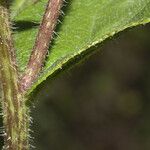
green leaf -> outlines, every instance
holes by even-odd
[[[30,92],[39,84],[44,81],[47,77],[52,75],[55,72],[63,67],[67,62],[71,60],[75,57],[80,55],[86,53],[87,49],[101,42],[119,32],[127,28],[135,26],[140,24],[144,24],[150,22],[150,0],[89,0],[73,0],[68,2],[64,7],[64,11],[65,15],[63,16],[62,23],[58,25],[57,33],[60,36],[56,36],[53,43],[50,47],[49,54],[42,72],[39,77],[37,81],[33,85],[33,86],[30,90]],[[30,29],[25,29],[25,25],[23,29],[16,31],[15,36],[15,40],[17,48],[17,55],[20,71],[24,70],[30,55],[31,50],[34,42],[37,31],[36,27],[30,26]],[[41,17],[44,11],[45,3],[46,5],[47,0],[43,0],[37,4],[33,8],[32,6],[27,9],[23,12],[16,18],[16,22],[23,22],[21,23],[31,22],[35,24],[40,22]]]
[[[19,13],[21,13],[19,12],[31,5],[37,1],[38,0],[13,0],[12,2],[11,9],[12,13],[11,14],[12,19],[13,18]]]

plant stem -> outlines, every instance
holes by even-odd
[[[61,7],[63,3],[63,0],[49,0],[47,6],[42,22],[39,29],[38,35],[37,35],[35,44],[33,48],[32,53],[29,60],[28,65],[26,69],[25,73],[22,78],[21,83],[21,89],[22,91],[26,91],[32,84],[36,79],[38,76],[40,71],[41,71],[43,63],[44,63],[45,59],[49,46],[50,43],[52,39],[53,34],[60,12]]]
[[[4,137],[4,145],[3,149],[6,150],[27,150],[29,149],[28,138],[28,125],[27,108],[25,105],[25,98],[21,93],[19,89],[18,80],[18,76],[16,68],[15,60],[14,51],[11,35],[9,18],[8,11],[8,6],[7,1],[3,0],[1,0],[0,3],[0,71],[2,94],[2,101],[3,121],[4,129],[3,133]]]

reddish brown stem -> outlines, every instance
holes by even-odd
[[[36,79],[40,72],[46,56],[49,46],[51,39],[52,41],[52,36],[59,16],[61,7],[63,3],[63,0],[49,0],[48,3],[42,22],[39,29],[38,35],[37,35],[35,44],[33,48],[32,53],[29,60],[25,73],[22,78],[21,81],[21,88],[22,92],[26,91],[32,84]]]

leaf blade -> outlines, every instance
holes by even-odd
[[[19,14],[17,13],[21,13],[19,12],[26,8],[30,5],[31,5],[37,2],[39,0],[13,0],[11,5],[11,9],[12,13],[11,14],[11,18],[13,18]]]
[[[47,59],[46,64],[43,69],[43,71],[39,77],[39,79],[34,83],[32,87],[29,91],[31,92],[38,85],[42,82],[49,76],[59,69],[71,59],[72,59],[76,56],[80,55],[85,52],[89,48],[96,44],[101,42],[119,32],[127,28],[141,24],[144,24],[150,22],[150,0],[106,0],[108,1],[102,0],[76,0],[72,1],[69,1],[68,5],[68,9],[61,25],[58,32],[59,36],[55,38],[52,47],[50,47],[50,52]],[[24,12],[26,15],[25,19],[32,21],[34,20],[39,21],[40,18],[36,17],[32,17],[28,15],[27,16],[28,12]],[[20,38],[22,37],[23,33],[21,33],[15,36]],[[32,29],[32,34],[34,31],[34,36],[35,36],[37,29]],[[18,48],[21,48],[21,45],[18,45]],[[22,68],[25,67],[25,63],[24,66],[22,64]],[[16,43],[19,42],[19,40],[16,40]],[[46,1],[44,0],[41,2],[43,3]],[[30,41],[30,48],[32,44]],[[41,9],[40,5],[37,6]],[[29,40],[26,42],[29,43]],[[30,8],[32,11],[34,10]],[[22,17],[20,14],[20,18]],[[27,57],[26,60],[27,63]],[[19,16],[18,19],[19,21]],[[18,57],[19,59],[19,54]]]

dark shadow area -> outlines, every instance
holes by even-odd
[[[34,108],[32,114],[34,121],[32,128],[35,132],[32,134],[35,138],[35,145],[37,150],[51,150],[49,149],[58,150],[150,150],[150,118],[149,120],[150,112],[150,68],[149,70],[150,62],[150,44],[149,40],[150,30],[150,25],[139,27],[123,32],[107,42],[100,48],[101,50],[89,58],[87,62],[81,63],[71,70],[66,72],[53,81],[50,79],[40,86],[40,90],[36,96],[34,96],[36,108]]]
[[[16,21],[15,23],[14,21],[13,30],[13,31],[22,32],[20,31],[28,30],[32,28],[37,28],[40,24],[35,22],[27,21]]]

